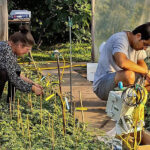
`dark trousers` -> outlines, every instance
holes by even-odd
[[[8,81],[8,90],[7,101],[9,104],[10,99],[12,101],[15,95],[16,90],[14,85],[10,82],[6,71],[4,70],[0,70],[0,98],[1,98],[4,88],[6,82]],[[20,76],[20,72],[16,72],[18,76]]]

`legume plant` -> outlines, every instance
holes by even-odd
[[[58,80],[56,77],[46,76],[41,82],[35,73],[30,71],[26,70],[26,76],[27,76],[43,85],[44,89],[44,96],[36,96],[31,93],[28,94],[17,91],[14,99],[9,103],[11,104],[6,103],[6,95],[7,93],[6,88],[0,103],[0,149],[3,150],[64,150],[104,150],[109,149],[109,146],[104,144],[104,143],[97,140],[91,133],[87,131],[87,128],[83,128],[84,124],[83,123],[79,123],[77,119],[75,119],[74,114],[70,114],[66,109],[65,103],[63,104],[64,108],[62,112],[62,102],[64,102],[64,96],[61,97],[58,90]]]

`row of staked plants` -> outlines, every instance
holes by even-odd
[[[42,49],[41,50],[36,48],[36,47],[33,48],[32,53],[33,56],[35,61],[43,61],[56,60],[53,56],[53,54],[52,56],[53,51],[57,49],[62,54],[66,61],[69,61],[70,59],[70,44],[68,43],[64,43],[66,44],[59,44],[49,47],[42,47]],[[91,62],[91,44],[89,43],[73,43],[72,46],[72,58],[73,62]],[[24,57],[20,57],[20,60],[19,58],[18,62],[22,62],[25,61],[25,62],[29,61],[29,56],[27,53]]]
[[[36,96],[32,93],[26,94],[28,93],[22,93],[17,90],[15,97],[9,104],[6,101],[7,87],[6,85],[4,93],[0,102],[0,149],[3,150],[105,150],[110,149],[109,146],[97,140],[95,136],[90,133],[87,129],[87,125],[79,122],[75,117],[75,110],[73,114],[72,114],[66,109],[64,101],[64,96],[61,96],[58,91],[58,78],[48,75],[44,78],[40,75],[34,72],[28,71],[24,66],[25,75],[29,77],[35,81],[41,84],[44,88],[44,96]]]

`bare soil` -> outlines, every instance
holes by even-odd
[[[88,123],[89,128],[94,129],[96,128],[104,131],[108,131],[112,129],[115,125],[114,121],[113,121],[107,116],[105,111],[106,105],[106,101],[102,100],[97,97],[93,91],[92,86],[92,82],[89,82],[86,78],[86,67],[74,67],[72,71],[72,89],[73,101],[75,102],[75,106],[77,107],[81,107],[80,92],[81,94],[83,106],[87,108],[87,111],[84,111],[82,116],[82,112],[81,111],[77,111],[75,112],[76,116],[81,122],[83,121]],[[70,70],[66,68],[63,77],[62,90],[63,94],[70,92]],[[54,70],[43,70],[43,74],[51,73],[53,75],[58,75],[58,70],[56,69]],[[57,66],[56,62],[52,64],[48,66]],[[84,63],[72,63],[75,64],[86,64]],[[64,64],[60,64],[61,67]]]

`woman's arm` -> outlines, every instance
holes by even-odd
[[[34,82],[23,75],[21,73],[20,78],[26,82],[31,83],[29,84],[34,84]]]

